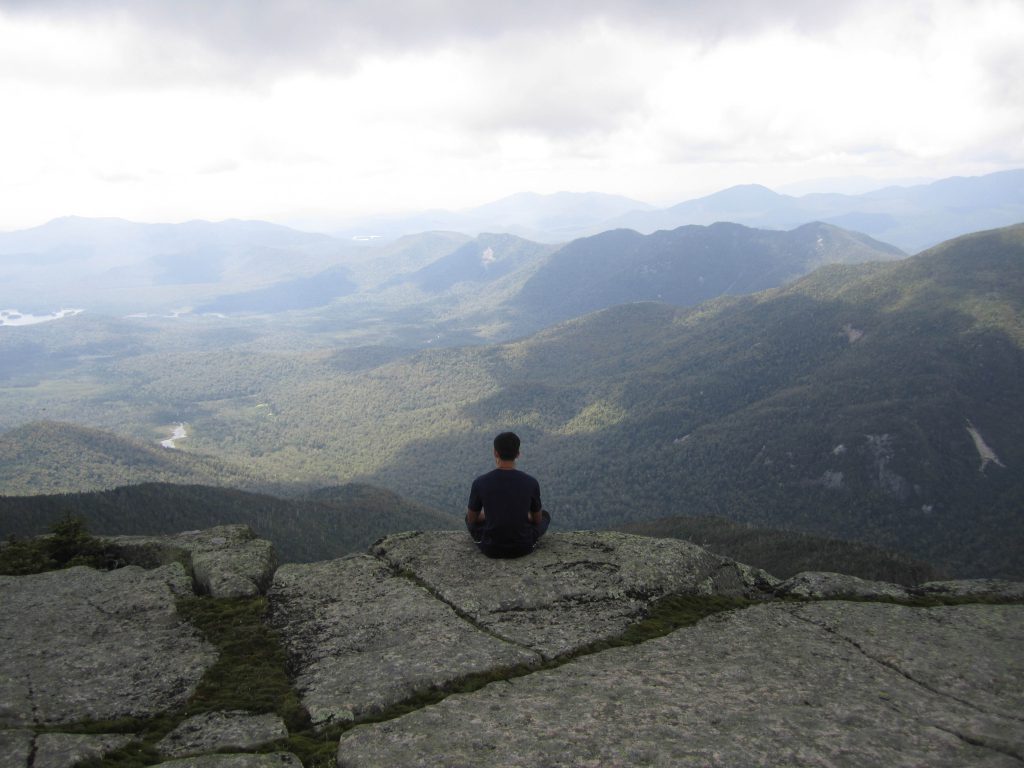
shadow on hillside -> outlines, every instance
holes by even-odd
[[[490,440],[496,432],[513,428],[523,439],[522,469],[537,475],[557,528],[599,528],[681,514],[716,515],[736,521],[856,541],[906,553],[955,576],[1024,578],[1018,554],[1024,543],[1024,481],[1012,468],[1024,465],[1024,416],[1017,406],[1024,374],[1024,351],[997,323],[1003,319],[988,306],[967,300],[973,315],[952,309],[931,290],[907,290],[898,302],[886,279],[856,287],[854,303],[808,295],[829,286],[827,274],[769,300],[747,297],[699,309],[637,312],[633,307],[616,308],[518,346],[514,372],[500,393],[464,406],[459,413],[473,426],[444,436],[405,445],[388,465],[362,479],[458,514],[464,507],[472,477],[490,468]],[[619,411],[617,420],[569,426],[587,407],[604,400]],[[968,421],[999,459],[984,465]],[[592,331],[611,327],[616,333],[596,336]],[[409,466],[430,468],[410,474]]]

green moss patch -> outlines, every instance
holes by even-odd
[[[286,657],[276,635],[263,621],[267,608],[267,599],[218,599],[206,597],[190,597],[179,600],[177,607],[179,615],[194,626],[218,651],[218,660],[206,673],[182,711],[146,720],[127,720],[103,723],[90,723],[77,727],[62,726],[51,730],[63,732],[130,733],[138,736],[137,741],[103,758],[82,763],[85,768],[141,768],[167,760],[156,752],[156,744],[186,718],[211,711],[242,710],[259,714],[272,713],[281,716],[290,732],[299,733],[310,730],[310,720],[291,685],[286,668]],[[266,746],[267,750],[287,749],[303,757],[290,743],[279,742]]]
[[[185,715],[190,716],[212,711],[243,710],[255,713],[275,713],[281,716],[290,730],[308,727],[309,721],[292,687],[286,671],[286,657],[276,635],[263,621],[267,608],[267,599],[218,599],[202,597],[192,597],[179,600],[178,609],[181,616],[194,625],[219,652],[219,659],[206,673],[186,707]]]

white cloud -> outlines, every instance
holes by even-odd
[[[27,226],[61,214],[116,215],[149,220],[276,216],[301,209],[335,210],[339,215],[397,208],[469,206],[518,191],[600,190],[668,204],[738,182],[782,184],[816,176],[871,175],[883,178],[981,173],[1024,164],[1024,4],[1010,0],[886,3],[870,0],[827,3],[691,2],[482,3],[459,0],[437,3],[305,2],[52,0],[0,1],[0,168],[0,228]]]

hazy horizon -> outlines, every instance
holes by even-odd
[[[623,195],[661,208],[739,184],[758,183],[777,190],[811,188],[822,180],[877,180],[877,186],[1024,167],[1024,5],[1012,0],[886,3],[875,0],[846,0],[825,5],[797,0],[785,4],[689,2],[671,8],[657,2],[526,3],[354,4],[312,0],[300,7],[278,0],[255,5],[235,0],[220,3],[99,0],[0,0],[0,88],[9,118],[0,125],[0,232],[31,227],[61,216],[114,217],[147,222],[257,218],[280,223],[335,222],[367,215],[471,208],[521,192],[595,192]]]

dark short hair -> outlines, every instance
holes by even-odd
[[[518,457],[521,443],[520,439],[514,432],[503,432],[495,437],[493,444],[496,452],[501,460],[514,460]]]

